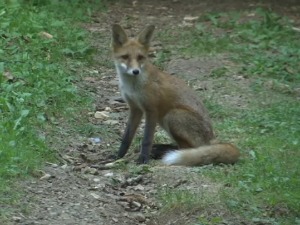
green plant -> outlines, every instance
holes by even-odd
[[[33,1],[7,1],[0,3],[0,127],[0,190],[7,190],[14,179],[28,175],[38,168],[47,160],[54,160],[54,155],[49,145],[51,133],[55,131],[57,125],[72,115],[76,115],[83,107],[87,107],[90,103],[89,99],[80,95],[74,82],[81,77],[75,76],[72,70],[81,68],[90,61],[92,52],[87,40],[88,35],[84,30],[74,23],[89,19],[91,12],[91,5],[77,1],[66,2],[56,1]],[[0,194],[0,199],[9,202],[5,195]]]
[[[240,68],[237,73],[249,81],[249,86],[243,84],[243,88],[237,88],[239,82],[230,78],[232,64],[212,70],[211,79],[221,83],[231,95],[244,95],[247,100],[246,106],[243,110],[234,104],[229,105],[222,102],[222,92],[213,90],[209,97],[204,102],[214,120],[216,129],[221,134],[217,137],[222,140],[233,140],[241,150],[242,157],[239,163],[233,167],[217,167],[212,170],[205,170],[205,174],[230,187],[222,189],[222,199],[230,210],[255,223],[282,224],[294,224],[298,222],[300,207],[299,174],[300,155],[299,151],[300,123],[300,105],[294,94],[294,88],[299,88],[300,76],[300,51],[299,33],[291,29],[292,25],[289,20],[267,10],[257,9],[251,13],[251,18],[245,13],[235,13],[209,14],[203,18],[205,23],[200,22],[193,28],[184,28],[181,32],[186,48],[178,47],[185,55],[197,57],[220,54],[224,55]],[[172,205],[181,205],[184,198],[188,203],[188,198],[167,197],[172,200]],[[199,224],[214,224],[206,217],[199,220]],[[172,190],[169,196],[177,195]],[[230,82],[225,82],[227,76]]]

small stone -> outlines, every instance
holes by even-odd
[[[13,216],[12,219],[16,222],[21,222],[22,220],[22,218],[17,216]]]
[[[109,107],[105,107],[105,111],[107,112],[111,112],[113,110]]]
[[[114,175],[114,173],[113,172],[109,172],[103,175],[106,177],[113,177]]]
[[[91,70],[90,73],[95,74],[99,74],[99,71],[97,70]]]
[[[143,191],[145,189],[144,186],[143,186],[139,184],[133,188],[135,189],[133,190]]]
[[[101,139],[99,137],[95,137],[93,138],[89,138],[89,140],[92,144],[97,145],[95,144],[100,144],[101,143]]]
[[[146,221],[146,218],[144,214],[140,213],[137,213],[132,216],[135,220],[136,220],[141,223]]]
[[[94,178],[93,181],[96,182],[100,182],[100,179],[98,178]]]
[[[89,174],[96,175],[99,173],[97,169],[95,168],[87,167],[83,169],[83,171],[85,174]]]
[[[66,169],[68,166],[69,165],[65,164],[61,166],[62,169]]]

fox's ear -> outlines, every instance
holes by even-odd
[[[128,41],[128,39],[127,35],[122,27],[118,24],[113,24],[112,27],[112,46],[115,47],[119,47],[121,46]]]
[[[155,27],[154,25],[149,25],[151,26],[148,26],[138,35],[137,40],[143,45],[147,48],[149,48],[150,42],[153,35],[153,34]]]

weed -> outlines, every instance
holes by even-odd
[[[186,208],[191,209],[196,206],[199,207],[199,204],[203,204],[202,196],[199,196],[199,193],[197,193],[197,198],[195,198],[195,193],[190,192],[192,191],[180,190],[173,190],[171,191],[167,188],[162,190],[161,191],[160,195],[164,205],[167,208],[183,208],[188,207]]]
[[[192,55],[214,54],[231,52],[230,56],[237,62],[242,64],[240,72],[248,76],[259,76],[263,78],[272,78],[295,86],[295,82],[300,82],[300,72],[298,64],[300,55],[299,33],[292,30],[290,22],[285,18],[283,18],[272,12],[258,9],[253,14],[254,18],[250,17],[245,19],[246,15],[238,14],[234,12],[227,14],[208,14],[204,17],[203,21],[196,25],[194,29],[186,28],[181,33],[185,48],[180,46],[182,53]],[[216,71],[218,75],[222,75],[223,71]]]
[[[220,53],[225,54],[241,68],[238,73],[251,80],[252,84],[246,91],[255,97],[248,96],[247,108],[243,110],[235,106],[222,103],[222,92],[213,93],[213,98],[204,101],[216,123],[215,128],[219,131],[221,140],[234,139],[242,153],[242,159],[234,168],[217,167],[212,170],[206,170],[206,174],[230,186],[230,190],[225,188],[221,191],[223,198],[231,212],[236,212],[254,223],[283,224],[296,224],[300,213],[299,171],[300,157],[299,152],[300,122],[298,118],[300,114],[300,104],[293,94],[293,89],[299,87],[300,77],[300,51],[299,33],[292,30],[289,20],[269,11],[258,9],[250,14],[235,13],[209,14],[202,18],[206,23],[201,22],[193,28],[182,28],[182,39],[186,47],[178,46],[182,53],[190,56],[215,55]],[[224,79],[224,84],[232,94],[236,92],[234,82],[225,83],[226,78],[230,76],[230,67],[225,66],[212,71],[211,78],[217,80]],[[190,193],[179,193],[172,191],[166,194],[168,203],[174,206],[183,204],[183,200],[190,204]],[[198,224],[215,224],[204,218],[200,219]]]
[[[161,51],[163,52],[159,52],[155,58],[154,62],[158,67],[163,68],[163,66],[170,58],[170,52],[166,51]]]
[[[88,98],[80,96],[74,83],[75,76],[69,68],[79,68],[86,64],[91,55],[92,51],[86,40],[87,34],[78,26],[74,25],[74,21],[81,21],[88,18],[91,12],[91,8],[88,3],[81,3],[81,1],[73,1],[69,3],[58,1],[45,1],[33,0],[31,1],[6,1],[0,4],[0,94],[0,128],[1,132],[0,139],[1,144],[0,149],[0,190],[7,190],[14,178],[24,177],[42,165],[45,160],[54,160],[54,155],[49,146],[51,132],[55,131],[57,125],[63,120],[79,111],[91,103]],[[8,203],[7,199],[1,194],[0,199]]]

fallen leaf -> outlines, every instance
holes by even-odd
[[[109,118],[108,112],[104,111],[96,111],[94,115],[95,118],[98,119],[102,119],[103,120]]]
[[[46,174],[41,177],[40,176],[40,180],[47,180],[52,177],[51,175],[46,173]]]
[[[143,206],[140,202],[132,201],[130,201],[128,206],[130,207],[126,209],[128,210],[126,211],[137,211],[141,210]]]
[[[294,27],[292,27],[292,30],[299,32],[300,32],[300,28]]]
[[[14,216],[11,218],[16,222],[21,222],[22,221],[22,217]]]
[[[138,194],[124,194],[124,196],[123,196],[118,200],[121,201],[125,201],[130,203],[131,202],[140,202],[138,203],[149,205],[150,203],[147,199],[147,198],[142,195]]]
[[[189,22],[194,22],[199,19],[199,16],[185,16],[184,19],[184,21]]]
[[[138,185],[134,187],[134,190],[140,191],[144,191],[145,189],[145,187],[140,184],[138,184]]]
[[[113,172],[109,172],[103,175],[106,177],[113,177],[114,175],[114,173]]]
[[[113,217],[112,220],[113,222],[117,223],[119,220],[118,219]]]
[[[82,169],[83,173],[88,174],[96,175],[99,174],[98,170],[96,168],[92,168],[87,166],[88,167],[86,167]]]
[[[74,172],[75,171],[80,171],[84,168],[88,166],[87,165],[86,163],[83,163],[81,164],[73,167]]]
[[[40,32],[39,35],[44,38],[48,39],[52,39],[53,37],[54,36],[44,31],[42,32]]]
[[[105,111],[107,112],[111,112],[113,110],[109,107],[105,107]]]
[[[4,78],[8,81],[10,81],[10,82],[14,80],[16,78],[10,73],[12,72],[7,71],[3,73]]]
[[[93,181],[95,182],[99,182],[102,181],[98,178],[94,178]]]
[[[69,156],[65,154],[66,155],[61,155],[62,159],[63,159],[71,164],[74,164],[74,160],[75,161],[77,160],[73,157]]]
[[[141,175],[140,175],[136,177],[128,178],[126,181],[127,185],[131,185],[130,186],[138,183],[142,181],[143,180],[143,176]]]
[[[67,169],[68,165],[66,164],[65,164],[60,167],[63,169]]]
[[[103,122],[105,123],[103,124],[111,125],[115,125],[119,123],[119,121],[115,120],[108,120]]]
[[[96,199],[100,199],[100,196],[94,193],[90,193],[90,195]]]
[[[86,77],[82,80],[87,81],[93,83],[94,83],[98,80],[94,77]]]
[[[193,27],[193,23],[189,22],[183,21],[183,24],[181,24],[185,27]]]
[[[132,215],[132,218],[136,220],[141,223],[146,221],[146,218],[144,214],[140,213],[136,213]]]

